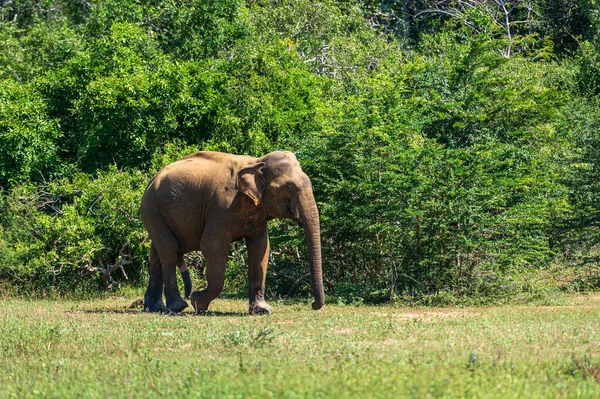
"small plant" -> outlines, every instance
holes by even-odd
[[[267,325],[260,328],[249,330],[241,330],[237,329],[229,332],[225,339],[226,342],[236,347],[261,348],[272,344],[280,334],[275,327]]]
[[[600,362],[593,359],[587,351],[583,356],[579,357],[574,354],[571,357],[570,362],[569,362],[561,368],[561,372],[564,374],[585,379],[590,378],[600,382]]]

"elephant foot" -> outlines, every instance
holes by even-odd
[[[201,291],[195,291],[191,294],[190,298],[192,305],[195,309],[195,313],[198,314],[205,313],[208,309],[209,303],[211,302],[206,300],[206,299]]]
[[[146,312],[159,313],[171,313],[171,312],[164,304],[162,300],[158,300],[154,301],[145,301],[144,304],[144,311]]]
[[[251,315],[270,314],[272,311],[272,307],[269,305],[263,300],[264,301],[257,301],[253,303],[250,303],[249,308],[249,314]]]
[[[166,313],[170,313],[169,309],[165,306],[162,297],[162,287],[148,287],[144,296],[144,310],[147,312],[153,312],[160,313],[158,312]]]
[[[169,311],[173,312],[178,313],[182,311],[189,306],[187,302],[185,301],[180,297],[173,301],[167,300],[167,307]]]

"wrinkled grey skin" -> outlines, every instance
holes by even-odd
[[[183,254],[192,251],[201,250],[206,260],[207,289],[191,293],[191,301],[197,313],[207,310],[210,303],[223,289],[226,265],[231,243],[245,238],[248,252],[249,314],[270,313],[272,309],[264,300],[265,279],[269,252],[267,221],[276,218],[293,219],[303,227],[307,245],[314,298],[313,309],[318,310],[324,305],[319,218],[310,180],[302,170],[294,154],[286,151],[276,151],[259,158],[214,152],[201,152],[185,157],[161,170],[148,185],[141,202],[141,217],[152,241],[150,256],[149,283],[144,299],[144,309],[154,312],[180,312],[189,305],[181,298],[176,279],[176,267],[183,263]],[[162,298],[164,289],[166,306]]]

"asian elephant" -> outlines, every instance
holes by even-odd
[[[185,157],[167,166],[156,174],[145,190],[141,204],[141,217],[152,241],[150,252],[149,281],[144,300],[144,309],[155,312],[165,311],[180,312],[189,305],[181,297],[177,284],[176,267],[183,263],[183,254],[200,249],[206,260],[207,289],[191,293],[191,301],[197,313],[207,310],[210,303],[223,290],[226,266],[231,242],[245,238],[248,254],[249,314],[271,313],[272,309],[264,300],[265,280],[269,254],[268,221],[275,218],[291,218],[303,227],[307,244],[314,298],[312,308],[318,311],[324,304],[319,217],[310,179],[302,170],[294,154],[287,151],[276,151],[259,158],[215,152],[203,151]],[[162,301],[163,287],[167,306]]]

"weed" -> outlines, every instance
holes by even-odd
[[[269,325],[253,329],[249,331],[237,329],[230,331],[225,338],[225,342],[235,346],[242,346],[256,348],[260,348],[272,344],[279,334],[275,328]]]
[[[570,376],[583,378],[585,379],[590,378],[600,382],[600,362],[593,359],[590,354],[587,352],[580,357],[579,357],[574,354],[572,355],[570,360],[567,364],[562,367],[561,372],[565,374]]]

